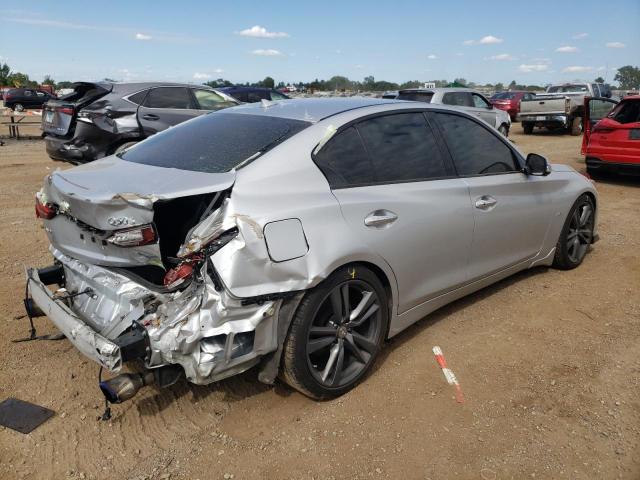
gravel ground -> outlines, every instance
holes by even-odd
[[[316,403],[281,385],[272,388],[259,384],[253,371],[205,388],[182,383],[164,391],[148,388],[127,404],[115,406],[111,422],[96,421],[104,408],[97,386],[97,366],[83,357],[66,341],[14,344],[11,340],[28,334],[27,321],[21,318],[24,266],[50,264],[45,235],[33,212],[33,196],[48,172],[63,165],[47,159],[42,141],[10,142],[0,149],[0,289],[0,400],[12,396],[54,409],[56,416],[27,436],[0,427],[0,479],[203,479],[288,478],[294,479],[387,478],[551,479],[640,478],[640,404],[637,397],[640,375],[640,180],[608,178],[596,182],[600,195],[600,239],[581,267],[568,273],[543,268],[522,273],[435,312],[388,343],[368,380],[338,400]],[[525,137],[516,124],[511,136],[524,152],[537,151],[556,163],[567,163],[583,171],[579,150],[580,138],[542,133]],[[435,344],[441,346],[464,391],[466,403],[457,403],[430,351]],[[56,332],[46,318],[36,319],[39,334]]]

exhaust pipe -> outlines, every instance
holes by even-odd
[[[154,375],[152,371],[148,371],[144,373],[125,373],[99,383],[100,388],[105,397],[108,402],[115,404],[121,403],[132,398],[143,386],[149,385],[154,382]]]

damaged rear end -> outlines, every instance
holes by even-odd
[[[283,297],[237,298],[224,286],[211,258],[233,240],[241,245],[248,241],[242,232],[251,231],[231,209],[231,200],[237,167],[256,158],[304,125],[284,125],[258,135],[246,148],[218,151],[223,161],[209,160],[203,164],[203,153],[190,137],[192,128],[185,124],[171,129],[122,154],[47,176],[42,189],[36,196],[36,216],[43,220],[55,264],[45,269],[29,269],[27,273],[28,305],[32,306],[31,315],[45,313],[83,354],[113,372],[119,372],[127,361],[143,366],[140,375],[121,377],[103,388],[108,400],[118,402],[131,397],[140,387],[154,381],[164,386],[173,383],[183,374],[193,383],[207,384],[241,372],[255,365],[262,357],[278,348],[278,317]],[[184,145],[185,137],[191,147],[191,153],[175,156],[165,145]],[[196,119],[202,123],[220,123],[233,130],[232,114],[223,119]],[[183,168],[169,166],[177,160]],[[200,146],[209,150],[211,144]]]

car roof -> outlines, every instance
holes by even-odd
[[[347,97],[343,98],[309,98],[279,101],[267,101],[245,104],[224,110],[224,112],[278,117],[316,123],[326,118],[348,111],[361,108],[389,104],[415,104],[415,102],[366,97]]]
[[[451,92],[469,92],[480,93],[471,88],[461,87],[440,87],[438,88],[415,88],[403,89],[399,91],[400,93],[407,92],[416,92],[435,93],[444,92],[442,93]]]

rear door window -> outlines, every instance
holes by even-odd
[[[358,123],[357,128],[363,140],[372,162],[376,177],[376,183],[390,183],[433,179],[446,177],[448,175],[441,152],[436,142],[435,137],[423,114],[418,112],[380,116]]]
[[[144,106],[150,108],[179,109],[189,109],[193,108],[191,96],[187,88],[179,87],[159,87],[151,90],[144,101]]]
[[[442,102],[443,104],[457,106],[473,106],[470,94],[466,92],[449,92],[444,94]]]
[[[197,101],[199,105],[199,109],[206,110],[218,110],[230,106],[235,105],[235,103],[228,101],[223,97],[217,93],[212,91],[200,89],[195,89],[193,91]]]
[[[624,101],[620,103],[617,107],[612,113],[612,119],[620,123],[624,124],[640,122],[640,101],[636,100],[636,101],[630,100],[632,101]]]
[[[350,127],[335,135],[314,157],[315,162],[326,178],[332,188],[340,188],[370,184],[374,182],[375,178],[372,166],[360,136],[354,127]]]
[[[462,116],[453,114],[438,112],[436,116],[440,129],[453,159],[459,176],[472,176],[515,172],[520,170],[517,162],[511,149],[496,136],[493,132],[472,120]]]

